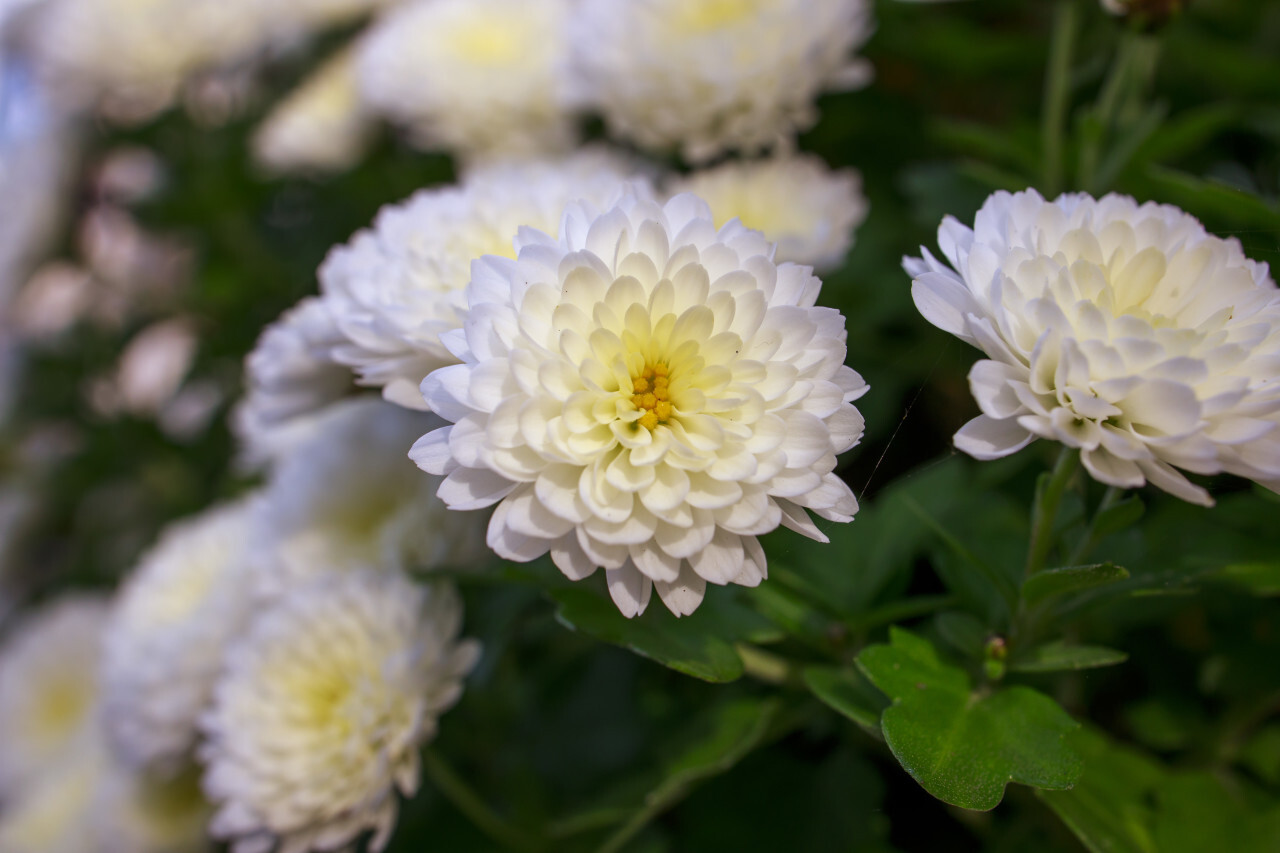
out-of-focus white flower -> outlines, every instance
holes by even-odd
[[[108,612],[107,601],[94,597],[68,597],[30,615],[12,628],[0,652],[0,775],[0,801],[33,783],[43,771],[76,752],[93,726],[102,635]]]
[[[718,228],[735,218],[777,244],[776,261],[809,264],[821,270],[839,267],[853,241],[853,231],[867,215],[867,203],[861,192],[859,175],[851,170],[831,171],[819,157],[795,155],[750,162],[735,161],[679,179],[669,188],[673,195],[688,191],[708,201]]]
[[[211,811],[198,786],[198,776],[190,769],[179,777],[160,781],[128,771],[113,761],[95,727],[65,759],[44,769],[39,776],[12,799],[0,814],[0,849],[8,853],[200,853],[211,848],[205,827]]]
[[[372,138],[375,127],[372,117],[360,101],[356,84],[354,59],[350,51],[344,51],[323,66],[276,106],[255,134],[253,141],[254,157],[263,167],[274,172],[314,171],[335,172],[350,168],[360,159]]]
[[[432,409],[455,424],[423,436],[410,454],[426,471],[447,476],[438,493],[452,509],[475,509],[498,503],[489,525],[488,544],[503,558],[526,562],[550,552],[558,568],[575,581],[606,567],[610,592],[624,615],[634,616],[646,607],[653,584],[670,611],[688,615],[700,604],[707,583],[755,586],[766,576],[765,555],[756,537],[783,525],[825,542],[806,510],[832,521],[850,521],[858,507],[853,493],[835,474],[836,455],[858,443],[864,421],[852,404],[868,387],[844,362],[845,319],[834,309],[814,307],[821,285],[807,267],[772,262],[773,245],[735,221],[717,231],[705,202],[686,194],[661,205],[630,193],[605,212],[584,203],[567,208],[558,240],[531,229],[521,230],[518,261],[489,256],[474,263],[466,324],[444,338],[463,363],[434,371],[422,385]]]
[[[392,832],[396,814],[396,789],[409,796],[417,789],[420,747],[435,736],[438,716],[459,700],[463,679],[479,658],[478,643],[457,639],[463,613],[457,594],[447,587],[423,588],[394,573],[359,572],[323,579],[289,596],[260,617],[242,641],[233,648],[211,712],[204,719],[205,792],[220,807],[210,826],[214,835],[229,840],[235,853],[253,853],[278,848],[285,851],[337,850],[367,828],[376,831],[370,849],[382,850]]]
[[[174,318],[158,322],[144,329],[129,342],[121,357],[116,378],[116,385],[122,410],[138,415],[154,415],[170,400],[177,391],[194,361],[198,344],[193,324],[186,318]]]
[[[199,70],[244,57],[264,40],[260,13],[255,13],[255,3],[228,0],[47,0],[32,21],[29,45],[59,88],[76,101],[101,105],[115,116],[128,119],[144,118],[168,105],[187,76]]]
[[[190,764],[177,774],[160,777],[131,771],[113,762],[97,788],[92,804],[91,822],[95,840],[94,853],[203,853],[214,847],[206,829],[213,810],[201,791],[199,769]]]
[[[404,0],[254,0],[261,8],[263,17],[276,29],[286,34],[298,31],[307,31],[345,23],[376,11],[400,4]]]
[[[198,716],[208,704],[227,646],[249,619],[252,605],[246,544],[255,502],[248,501],[211,511],[169,528],[122,586],[105,634],[102,672],[103,718],[107,735],[115,754],[126,766],[170,775],[185,763],[196,743]]]
[[[352,387],[351,370],[333,360],[332,349],[344,340],[327,308],[318,298],[305,298],[265,329],[245,363],[245,397],[232,414],[232,426],[240,441],[243,461],[252,467],[259,467],[299,443],[314,425],[314,414],[348,394]]]
[[[582,0],[571,19],[575,95],[602,113],[612,133],[647,147],[661,149],[679,146],[687,160],[704,161],[727,149],[753,152],[787,142],[816,121],[815,100],[820,91],[860,86],[868,76],[867,67],[849,56],[871,33],[870,4],[863,0],[645,0],[621,4],[613,0]]]
[[[13,330],[28,341],[53,338],[67,331],[85,316],[91,307],[95,295],[93,278],[88,271],[68,263],[54,261],[37,269],[18,294],[12,307],[11,321]]]
[[[497,154],[524,154],[565,149],[573,140],[573,124],[566,105],[567,40],[564,25],[571,5],[565,0],[420,0],[388,13],[362,43],[359,75],[365,99],[375,109],[408,126],[425,147],[441,147],[467,157]]]
[[[383,388],[385,398],[400,405],[420,409],[426,407],[418,386],[429,371],[457,361],[440,340],[440,334],[461,327],[471,261],[487,253],[514,257],[513,243],[519,228],[526,226],[555,234],[565,205],[579,198],[603,205],[618,195],[627,180],[635,178],[626,163],[592,150],[561,161],[498,164],[471,172],[461,187],[422,191],[400,205],[383,208],[371,230],[361,231],[346,245],[333,250],[320,270],[320,284],[325,300],[347,341],[333,351],[337,359],[355,368],[362,384]]]
[[[934,325],[983,350],[989,356],[970,371],[970,387],[983,413],[957,432],[955,446],[981,460],[1006,456],[1041,436],[1080,449],[1083,463],[1093,478],[1119,488],[1136,488],[1148,482],[1190,502],[1211,505],[1210,495],[1174,469],[1209,475],[1225,471],[1280,489],[1280,294],[1265,265],[1246,259],[1239,242],[1209,235],[1195,218],[1175,208],[1111,194],[1099,200],[1083,195],[1064,195],[1050,203],[1032,189],[1018,194],[996,193],[982,206],[972,230],[948,216],[939,230],[939,244],[950,268],[923,249],[924,258],[905,259],[917,308]]]
[[[280,459],[267,486],[262,507],[255,520],[253,585],[263,599],[272,600],[293,594],[296,589],[321,573],[349,571],[368,565],[418,569],[469,563],[480,551],[481,529],[476,523],[459,523],[433,495],[440,481],[423,474],[405,456],[415,437],[442,422],[432,416],[403,409],[369,396],[333,405],[318,419],[310,436]]]

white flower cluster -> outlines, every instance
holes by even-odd
[[[1238,242],[1209,235],[1196,219],[1176,208],[1112,194],[1098,200],[1082,195],[1064,195],[1050,203],[1033,190],[1016,194],[996,193],[979,211],[972,229],[948,216],[938,233],[945,264],[929,253],[905,261],[917,307],[932,324],[983,350],[987,356],[969,374],[971,389],[983,413],[956,433],[955,446],[980,459],[995,459],[1015,452],[1040,437],[1080,449],[1082,462],[1093,478],[1117,488],[1136,488],[1148,482],[1183,499],[1205,505],[1213,503],[1207,491],[1177,470],[1201,474],[1232,473],[1280,490],[1280,294],[1265,265],[1246,259]]]
[[[773,245],[735,221],[717,231],[706,203],[686,194],[661,206],[642,193],[630,192],[609,208],[577,202],[566,210],[558,239],[531,229],[521,230],[515,260],[489,255],[473,264],[466,321],[446,340],[462,363],[430,373],[421,387],[431,408],[455,425],[431,432],[415,445],[411,455],[424,469],[446,477],[439,494],[452,508],[475,509],[498,503],[489,525],[488,544],[504,558],[526,562],[549,552],[563,574],[577,581],[605,567],[611,596],[628,617],[644,611],[653,587],[676,614],[691,614],[703,599],[706,583],[756,585],[766,577],[765,555],[756,537],[783,525],[825,541],[806,510],[832,521],[850,521],[858,507],[850,488],[833,473],[838,455],[862,436],[863,420],[851,403],[868,388],[844,363],[846,327],[839,312],[814,306],[821,285],[808,268],[772,262]]]
[[[868,68],[849,56],[871,34],[870,5],[862,0],[643,0],[623,4],[610,0],[582,0],[574,17],[575,89],[585,102],[601,112],[613,133],[651,149],[679,148],[690,161],[705,161],[726,150],[753,152],[789,143],[797,132],[816,122],[815,99],[821,91],[861,86],[869,76]]]
[[[117,761],[110,751],[100,723],[101,701],[99,686],[103,641],[112,617],[110,603],[99,598],[69,597],[28,615],[0,645],[0,787],[0,850],[12,853],[199,853],[210,848],[204,828],[210,813],[192,774],[161,781]]]
[[[643,0],[621,4],[608,0],[46,0],[34,11],[24,47],[78,104],[98,106],[112,117],[136,122],[171,104],[181,90],[199,95],[191,81],[253,68],[318,30],[372,15],[376,20],[274,112],[257,134],[255,154],[270,171],[347,169],[359,157],[377,115],[405,128],[416,145],[444,149],[468,160],[499,156],[563,154],[579,141],[578,123],[589,110],[602,115],[613,134],[643,148],[679,150],[694,163],[724,152],[784,148],[816,120],[815,98],[824,91],[852,88],[868,80],[868,66],[851,55],[872,32],[869,0]]]

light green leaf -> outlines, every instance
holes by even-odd
[[[931,794],[950,804],[974,810],[988,810],[998,805],[1009,782],[1054,789],[1069,788],[1083,771],[1080,757],[1065,743],[1065,736],[1079,726],[1050,698],[1026,687],[974,691],[966,672],[941,660],[931,643],[902,629],[890,630],[890,644],[868,646],[856,660],[859,667],[894,703],[882,713],[881,724],[887,745],[905,769]]]
[[[843,715],[877,738],[881,738],[880,721],[881,715],[887,704],[882,696],[866,679],[861,673],[851,669],[815,666],[804,669],[803,676],[805,684],[817,698]]]
[[[1244,587],[1258,596],[1271,597],[1280,595],[1280,561],[1258,561],[1231,564],[1220,569],[1220,576],[1227,580]]]
[[[1130,575],[1124,568],[1108,563],[1048,569],[1031,576],[1022,584],[1022,596],[1026,603],[1033,606],[1055,596],[1086,590],[1127,579]]]
[[[1099,668],[1123,663],[1129,656],[1124,652],[1100,646],[1071,645],[1060,642],[1055,642],[1033,648],[1023,656],[1019,656],[1010,662],[1009,670],[1019,672],[1047,672]]]

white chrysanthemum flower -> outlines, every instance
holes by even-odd
[[[263,332],[245,363],[245,397],[233,412],[232,426],[242,445],[241,454],[248,465],[259,466],[275,458],[303,440],[313,426],[315,414],[345,396],[353,387],[351,369],[334,361],[333,348],[345,340],[324,303],[318,298],[308,297],[287,311]]]
[[[334,350],[335,357],[356,369],[362,384],[383,388],[385,398],[410,409],[426,407],[418,387],[428,372],[457,360],[440,341],[440,334],[461,327],[471,260],[489,253],[514,257],[513,243],[519,227],[528,226],[555,234],[565,205],[580,198],[602,205],[617,197],[626,180],[635,178],[627,164],[596,151],[587,151],[562,161],[499,164],[472,172],[461,187],[421,191],[403,204],[382,209],[372,230],[360,231],[349,244],[335,249],[319,271],[323,297],[348,341]]]
[[[669,190],[674,195],[688,191],[708,201],[718,228],[736,217],[747,227],[761,231],[768,240],[777,244],[776,261],[809,264],[820,270],[839,267],[853,242],[853,230],[865,219],[868,204],[862,194],[860,176],[852,170],[831,171],[820,158],[807,155],[792,155],[751,162],[734,161],[675,180]]]
[[[939,230],[939,244],[950,268],[924,250],[924,259],[906,259],[916,305],[927,320],[987,353],[970,371],[970,386],[983,414],[966,424],[955,437],[956,447],[980,459],[1005,457],[1040,436],[1080,449],[1083,464],[1095,479],[1119,488],[1137,488],[1147,481],[1185,500],[1210,505],[1211,497],[1174,468],[1201,474],[1230,472],[1277,489],[1280,481],[1280,296],[1266,266],[1246,259],[1238,242],[1209,235],[1196,219],[1176,208],[1111,194],[1097,201],[1085,195],[1064,195],[1050,203],[1030,189],[1019,194],[995,193],[978,213],[973,230],[948,216]]]
[[[336,850],[367,828],[377,832],[370,849],[381,850],[392,831],[396,812],[396,789],[411,796],[419,780],[419,748],[434,737],[438,717],[461,697],[462,680],[479,658],[479,645],[471,640],[457,641],[462,615],[460,600],[450,587],[423,588],[394,573],[361,572],[327,578],[298,591],[262,615],[231,654],[212,709],[203,722],[208,739],[201,752],[207,764],[205,791],[220,807],[210,826],[215,835],[230,840],[234,853],[256,853],[273,849],[278,840],[281,851]]]
[[[608,0],[583,0],[573,15],[572,32],[575,95],[601,112],[612,132],[650,148],[680,147],[686,159],[702,162],[725,150],[755,151],[790,142],[797,131],[807,129],[816,121],[815,98],[824,90],[850,88],[866,81],[867,69],[849,56],[871,34],[870,4],[863,0],[643,0],[625,3]]]
[[[717,231],[705,202],[680,195],[663,206],[630,193],[605,213],[583,203],[568,207],[558,240],[528,228],[520,232],[518,261],[488,256],[474,263],[466,324],[445,338],[463,363],[433,372],[422,385],[431,407],[454,424],[424,436],[410,454],[426,471],[447,476],[438,494],[454,509],[475,509],[499,502],[489,524],[488,543],[503,558],[527,562],[548,552],[566,576],[578,580],[605,566],[611,595],[627,617],[644,611],[654,584],[667,607],[677,614],[690,614],[702,601],[706,583],[756,585],[766,576],[765,555],[756,537],[783,525],[825,542],[806,510],[832,521],[850,521],[858,507],[852,491],[834,473],[836,455],[858,443],[864,421],[852,404],[868,387],[843,361],[846,353],[844,318],[834,309],[814,307],[821,285],[807,267],[772,262],[773,245],[735,221]]]
[[[573,122],[566,106],[568,44],[564,26],[570,7],[566,0],[420,0],[388,13],[362,42],[359,76],[365,99],[375,109],[410,127],[425,147],[441,147],[468,157],[495,152],[525,154],[567,148],[573,139]]]
[[[344,24],[369,14],[404,2],[404,0],[253,0],[261,15],[273,24],[275,29],[287,33],[293,31],[308,31],[324,27]]]
[[[448,565],[459,566],[471,563],[480,552],[481,528],[475,523],[460,524],[434,495],[440,480],[423,474],[406,457],[407,450],[422,432],[442,423],[436,417],[400,408],[370,395],[334,405],[317,420],[312,435],[279,460],[266,489],[255,522],[252,547],[255,552],[253,586],[264,601],[284,597],[320,573],[346,571],[372,564],[398,569],[427,569]]]
[[[114,762],[96,728],[77,743],[77,749],[58,763],[43,769],[40,775],[13,798],[0,813],[0,849],[8,853],[204,853],[212,847],[205,829],[211,810],[203,796],[193,767],[177,778],[157,780],[128,771]]]
[[[356,85],[354,59],[350,51],[345,51],[324,65],[277,105],[256,132],[252,142],[255,159],[265,168],[274,172],[338,172],[352,167],[361,158],[373,136],[374,126],[373,118],[360,101]]]
[[[152,770],[169,776],[189,758],[197,737],[197,718],[208,703],[226,648],[251,616],[252,599],[247,586],[249,580],[247,536],[257,504],[251,500],[216,509],[169,528],[122,586],[105,635],[101,682],[104,726],[115,755],[128,767]]]
[[[87,732],[93,729],[103,631],[108,615],[108,602],[95,597],[71,597],[34,612],[12,628],[0,652],[0,766],[0,801],[33,783],[44,770],[79,750]]]
[[[148,114],[168,104],[187,75],[205,68],[242,57],[263,42],[261,13],[254,2],[231,0],[47,0],[35,16],[30,36],[33,51],[61,86],[78,99],[114,102],[124,113]]]

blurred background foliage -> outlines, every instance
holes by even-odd
[[[719,588],[695,616],[678,624],[657,606],[620,636],[615,621],[536,565],[467,583],[468,629],[489,651],[459,706],[444,718],[420,796],[405,807],[392,851],[493,849],[475,823],[499,821],[531,850],[1068,851],[1280,850],[1280,541],[1276,498],[1228,477],[1212,484],[1220,506],[1208,511],[1147,490],[1143,524],[1101,536],[1095,554],[1131,569],[1107,594],[1069,593],[1052,605],[1068,638],[1128,653],[1124,664],[1048,677],[1014,665],[1008,679],[1046,691],[1087,727],[1074,736],[1087,768],[1074,791],[1049,793],[1013,786],[995,812],[964,811],[933,798],[900,768],[883,744],[874,716],[885,701],[866,683],[831,673],[897,624],[926,637],[978,680],[986,642],[1009,627],[999,581],[973,570],[973,560],[1020,567],[1036,474],[1051,465],[1054,449],[1037,445],[1002,463],[975,464],[950,450],[950,435],[976,412],[964,376],[976,355],[918,317],[899,259],[930,243],[945,213],[967,221],[993,189],[1117,191],[1182,206],[1219,234],[1239,237],[1249,257],[1280,267],[1280,3],[1201,0],[1159,29],[1125,24],[1091,3],[991,0],[931,5],[878,1],[876,34],[865,49],[877,72],[870,88],[823,98],[820,123],[802,138],[801,148],[861,172],[872,209],[843,268],[826,277],[823,300],[849,318],[849,362],[869,380],[866,439],[842,472],[865,503],[856,523],[828,530],[833,543],[820,546],[787,532],[770,537],[771,582],[736,599]],[[150,301],[114,328],[84,326],[29,350],[8,442],[8,473],[40,496],[15,560],[34,600],[71,586],[111,586],[167,522],[245,489],[224,415],[238,394],[242,359],[264,326],[315,286],[315,270],[329,248],[370,223],[378,207],[454,176],[449,159],[415,153],[388,130],[359,168],[332,179],[265,179],[251,166],[246,141],[267,103],[222,126],[201,128],[176,112],[138,130],[89,129],[85,173],[118,145],[145,145],[164,163],[162,188],[133,211],[150,230],[183,238],[194,251],[192,286]],[[190,376],[217,384],[224,402],[207,429],[175,440],[148,418],[102,415],[89,404],[85,385],[148,323],[174,314],[196,318],[199,348]],[[331,45],[325,42],[270,69],[270,88],[285,92]],[[1085,503],[1073,493],[1062,518],[1066,537],[1084,536]],[[769,649],[745,668],[778,684],[744,677],[737,641]],[[466,794],[443,795],[460,777],[486,801],[465,815]],[[594,640],[588,632],[639,650],[642,656]],[[1058,82],[1045,74],[1061,58]],[[61,253],[77,251],[69,231]]]

